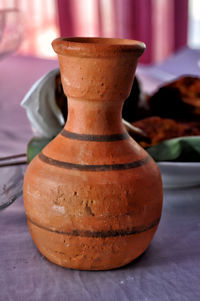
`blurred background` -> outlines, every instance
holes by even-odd
[[[41,0],[0,0],[0,48],[2,48],[3,38],[7,29],[3,25],[6,17],[3,14],[3,10],[9,10],[18,14],[7,32],[9,37],[9,30],[16,36],[15,30],[18,28],[18,39],[12,49],[17,49],[18,54],[54,59],[56,56],[51,47],[51,41],[58,36],[91,36],[120,37],[140,40],[145,42],[147,46],[147,50],[141,59],[141,63],[148,64],[161,62],[175,52],[183,47],[200,48],[200,0]],[[6,51],[0,49],[0,52]]]

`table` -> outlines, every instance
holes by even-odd
[[[15,203],[0,212],[0,301],[23,301],[54,300],[59,301],[72,300],[102,300],[125,301],[132,300],[141,301],[146,300],[159,301],[172,300],[191,301],[200,300],[200,186],[188,189],[165,190],[163,212],[159,228],[148,250],[138,259],[132,263],[120,269],[102,272],[78,271],[61,268],[46,260],[37,250],[32,241],[27,227],[22,197],[18,199]],[[44,60],[28,57],[12,56],[0,61],[1,74],[0,83],[0,155],[7,155],[26,151],[26,144],[32,136],[31,128],[26,117],[25,110],[20,107],[20,102],[31,85],[42,75],[52,69],[57,67],[57,62]],[[160,82],[149,75],[150,69],[144,67],[139,69],[138,76],[144,79],[149,89]]]

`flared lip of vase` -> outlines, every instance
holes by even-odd
[[[61,37],[56,39],[52,41],[52,46],[55,52],[59,55],[70,55],[82,57],[97,57],[116,56],[129,53],[132,53],[139,57],[145,51],[146,45],[142,42],[136,40],[116,38],[89,37]]]

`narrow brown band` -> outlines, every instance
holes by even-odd
[[[129,163],[119,164],[91,165],[85,165],[72,163],[55,160],[55,159],[48,157],[41,152],[39,154],[40,161],[41,160],[46,163],[57,167],[82,171],[105,171],[124,170],[129,169],[136,168],[140,166],[144,165],[149,161],[151,157],[149,156],[146,157],[140,160],[131,162]]]
[[[35,226],[47,231],[52,232],[59,234],[78,237],[87,237],[100,238],[113,237],[122,236],[133,235],[141,233],[149,230],[158,225],[160,218],[157,219],[150,224],[142,226],[133,227],[130,229],[109,230],[107,231],[99,231],[81,230],[77,230],[67,231],[57,230],[50,228],[46,228],[48,227],[39,224],[34,221],[27,216],[28,221]]]
[[[68,131],[64,129],[61,133],[61,135],[70,139],[85,141],[100,142],[111,142],[123,140],[127,139],[129,136],[127,132],[121,133],[122,134],[104,135],[96,135],[80,134]]]

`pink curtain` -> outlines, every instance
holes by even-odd
[[[144,63],[149,63],[161,61],[180,47],[186,45],[187,41],[188,4],[188,0],[57,0],[60,30],[61,36],[96,36],[129,38],[143,41],[147,44],[147,49],[141,60]]]

